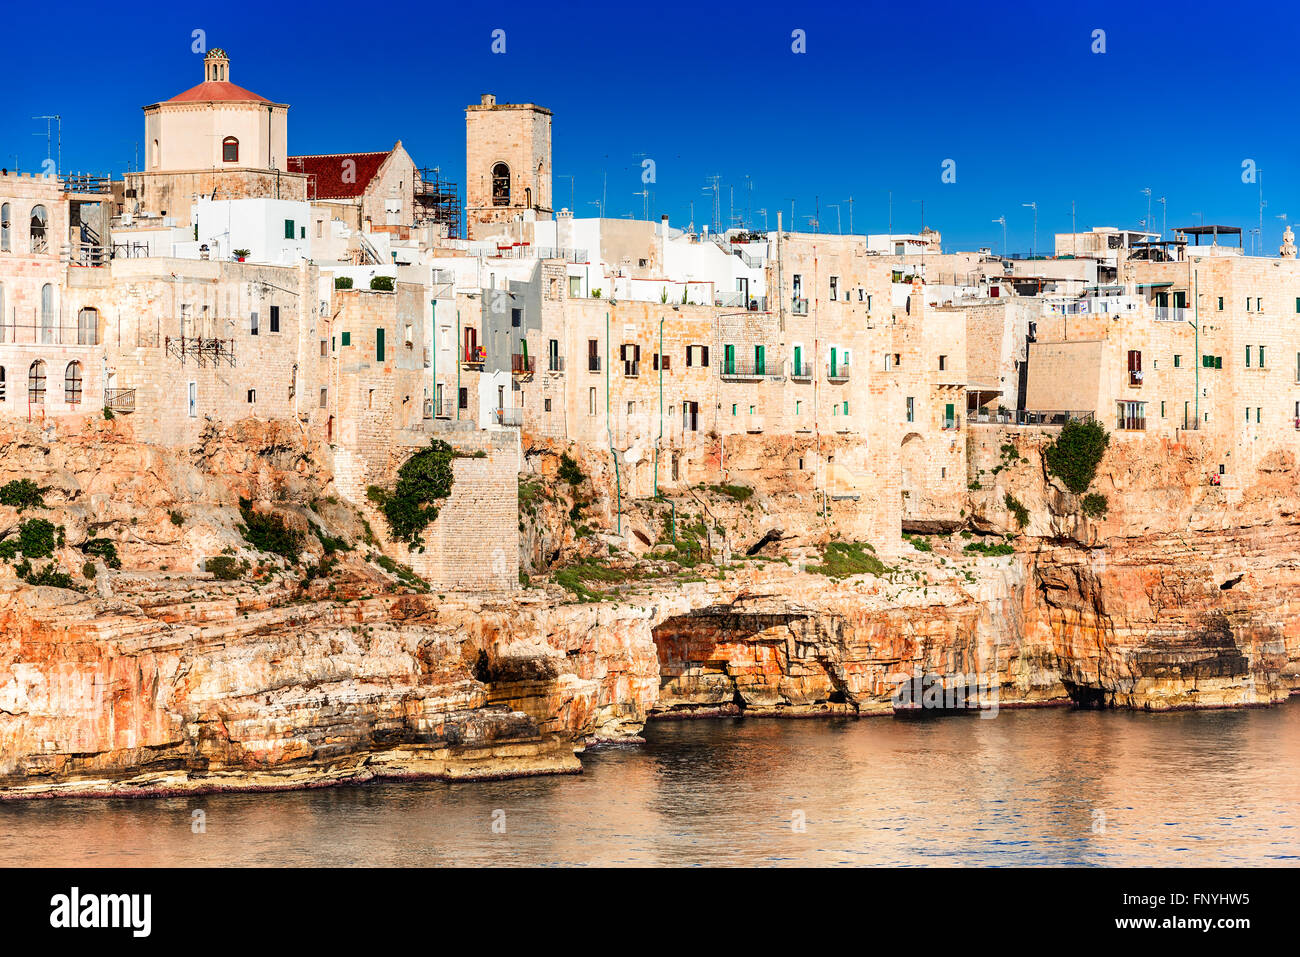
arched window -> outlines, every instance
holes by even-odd
[[[38,359],[31,363],[29,370],[28,387],[29,403],[34,404],[44,404],[46,387],[45,362]]]
[[[0,366],[0,402],[6,401],[6,375],[4,367]]]
[[[40,205],[32,207],[30,222],[30,248],[32,253],[42,253],[46,251],[48,243],[47,236],[47,225],[48,217],[45,208]]]
[[[47,283],[41,289],[41,317],[40,322],[42,343],[53,343],[55,339],[53,288],[51,284]]]
[[[508,206],[510,201],[510,169],[505,163],[496,163],[492,169],[492,206]]]
[[[223,162],[232,163],[238,161],[239,146],[237,138],[231,136],[227,136],[222,140]]]
[[[160,165],[160,145],[158,139],[154,139],[152,145],[152,166],[156,168]]]
[[[98,345],[98,314],[96,309],[92,307],[81,308],[78,314],[77,341],[79,345]]]
[[[80,362],[75,360],[68,363],[65,372],[65,401],[69,404],[80,404],[82,400],[82,367]]]
[[[9,203],[3,203],[0,207],[0,251],[7,252],[11,251],[10,226],[11,207]]]

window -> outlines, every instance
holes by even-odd
[[[581,292],[582,278],[579,276],[569,276],[569,296],[574,298],[581,297]]]
[[[259,312],[253,311],[250,316],[250,335],[255,336],[259,335]]]
[[[5,203],[0,206],[0,251],[7,252],[11,251],[10,224],[11,207],[9,203]],[[1297,312],[1300,312],[1300,298],[1297,298]]]
[[[46,388],[46,374],[44,361],[36,360],[29,366],[28,391],[30,404],[44,404]]]
[[[695,401],[683,401],[683,431],[698,431],[699,402]]]
[[[280,331],[280,306],[270,306],[270,332],[277,333]]]
[[[367,410],[373,410],[373,402],[375,391],[375,389],[371,388],[367,390],[367,401],[366,406]]]
[[[382,362],[385,358],[385,330],[381,327],[376,329],[375,344],[376,362]]]
[[[247,403],[252,404],[256,404],[256,390],[254,389],[247,390],[247,395],[246,399]]]
[[[44,206],[36,205],[31,210],[29,231],[30,249],[31,253],[42,253],[46,251],[48,246],[47,231],[48,216]]]
[[[1256,416],[1255,420],[1258,425],[1261,421],[1262,413],[1262,408],[1258,407],[1257,406],[1255,410]]]
[[[802,358],[802,345],[798,344],[793,346],[792,369],[792,375],[798,377],[807,375],[803,367]]]
[[[829,294],[830,301],[836,301],[838,290],[838,276],[831,276],[829,280],[830,292],[830,296]]]
[[[468,387],[458,387],[458,408],[464,410],[468,409]]]
[[[322,339],[319,340],[320,352],[320,357],[328,357],[328,340]]]
[[[1133,401],[1119,401],[1117,405],[1117,420],[1116,429],[1121,430],[1145,430],[1145,402]]]
[[[6,401],[6,373],[4,367],[0,366],[0,402]]]
[[[492,206],[508,206],[510,202],[510,171],[506,163],[497,163],[492,168]]]
[[[946,355],[940,355],[938,358],[938,363],[939,371],[946,371]]]
[[[1174,368],[1179,368],[1181,365],[1181,357],[1178,353],[1173,356],[1173,364]]]
[[[765,345],[755,345],[755,375],[765,375]]]
[[[592,372],[600,372],[599,341],[596,339],[588,339],[588,369]]]
[[[1143,380],[1141,352],[1137,350],[1128,350],[1127,362],[1129,382],[1130,386],[1140,386]]]
[[[561,371],[560,364],[559,345],[557,339],[550,339],[548,343],[548,366],[549,370],[554,372]]]
[[[317,220],[315,224],[316,228],[316,238],[322,238],[323,234],[323,220]]]
[[[197,417],[197,401],[198,397],[197,382],[192,381],[188,383],[188,416],[192,418]]]
[[[1250,368],[1251,362],[1252,347],[1248,345],[1245,348],[1245,364],[1246,368]]]
[[[53,286],[48,283],[42,286],[41,295],[41,343],[51,343],[55,342],[54,313],[54,303]]]
[[[1265,346],[1261,344],[1258,347],[1258,351],[1259,361],[1258,365],[1261,369],[1265,367]]]
[[[795,400],[795,415],[797,416],[801,414],[801,400]]]
[[[843,414],[847,416],[849,413],[849,404],[848,400],[843,400]]]
[[[69,404],[80,404],[82,400],[82,389],[83,383],[81,363],[75,360],[68,363],[65,372],[65,401]]]
[[[340,343],[342,347],[346,347],[350,346],[350,331],[342,331],[340,335]]]
[[[956,428],[955,404],[947,403],[945,406],[944,421],[943,428],[947,430],[951,430]]]
[[[404,326],[404,343],[407,349],[413,348],[414,327],[412,323],[406,323]]]
[[[296,238],[295,225],[294,220],[290,219],[286,219],[284,222],[284,238],[292,240],[292,239]]]
[[[78,314],[77,341],[79,345],[98,345],[98,314],[96,309],[88,307],[80,310]]]
[[[552,400],[549,398],[544,398],[544,412],[552,412]]]
[[[738,404],[733,403],[731,409],[731,414],[735,417],[738,413]]]
[[[686,364],[688,368],[696,365],[706,368],[709,364],[709,347],[701,345],[688,345],[686,352]]]
[[[597,391],[595,387],[591,387],[589,390],[589,415],[592,416],[596,415],[597,395]]]
[[[1217,307],[1219,311],[1222,311],[1224,307],[1224,297],[1217,297]],[[1298,305],[1300,305],[1300,300],[1298,300]]]
[[[328,391],[327,387],[321,387],[319,397],[319,407],[323,409],[327,407],[328,401]]]
[[[512,327],[517,328],[521,327],[522,321],[522,309],[518,308],[512,308],[511,313],[511,323]]]
[[[239,156],[239,144],[237,138],[230,136],[226,136],[222,142],[222,158],[223,162],[230,163],[238,162]]]
[[[736,370],[735,365],[735,346],[727,343],[724,347],[724,363],[723,370],[724,374],[734,374]]]
[[[915,398],[910,396],[906,398],[906,417],[905,421],[910,423],[915,421]]]

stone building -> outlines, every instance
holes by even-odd
[[[511,225],[550,218],[552,214],[551,111],[534,104],[498,104],[494,95],[484,93],[480,103],[466,107],[466,219],[469,239],[485,239],[507,234]]]

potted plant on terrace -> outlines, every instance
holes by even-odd
[[[237,249],[233,250],[233,254],[237,261],[242,263],[250,253],[250,250],[246,249]]]

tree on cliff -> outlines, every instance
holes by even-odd
[[[1109,435],[1100,422],[1095,420],[1085,423],[1072,420],[1066,424],[1054,442],[1044,449],[1044,458],[1049,472],[1061,479],[1066,488],[1078,495],[1082,495],[1093,481],[1099,464],[1109,443]]]

